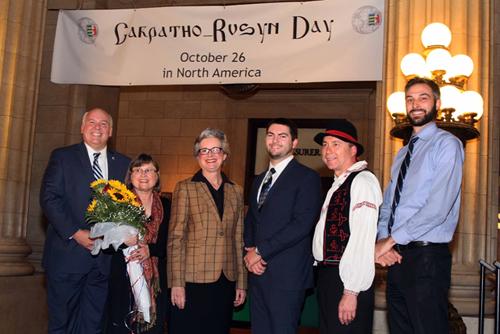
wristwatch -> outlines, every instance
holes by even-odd
[[[261,256],[260,252],[259,252],[257,247],[255,247],[255,253],[259,256]]]

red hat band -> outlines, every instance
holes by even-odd
[[[351,141],[352,142],[357,143],[357,140],[351,136],[344,132],[335,130],[328,130],[324,132],[327,134],[333,135],[335,136],[339,136]]]

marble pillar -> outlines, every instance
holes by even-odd
[[[46,8],[46,0],[1,0],[0,5],[0,165],[0,276],[15,276],[32,274],[34,269],[25,258],[32,252],[26,241],[27,211],[33,147],[33,137],[35,121],[35,114],[40,70]]]
[[[467,0],[457,1],[435,0],[430,1],[412,0],[388,0],[386,4],[386,28],[384,80],[381,92],[383,108],[381,110],[383,120],[380,124],[385,137],[381,142],[381,149],[383,153],[382,186],[386,187],[390,180],[390,170],[395,154],[402,146],[401,140],[389,137],[389,132],[394,124],[385,107],[385,102],[391,93],[404,90],[406,80],[400,70],[400,61],[408,53],[422,53],[424,47],[421,42],[421,32],[429,23],[440,22],[448,26],[452,33],[452,41],[449,50],[452,55],[465,54],[471,57],[475,65],[474,71],[469,80],[466,88],[480,93],[484,100],[484,115],[476,125],[481,133],[480,138],[468,142],[465,151],[464,176],[462,188],[462,202],[459,222],[453,241],[450,245],[453,256],[452,279],[449,298],[461,315],[477,315],[479,311],[479,269],[478,260],[483,259],[490,263],[496,259],[497,237],[498,190],[489,185],[498,183],[498,149],[491,140],[491,136],[498,136],[498,127],[493,127],[495,120],[492,114],[493,107],[490,102],[490,15],[493,5],[487,1]],[[383,280],[385,269],[378,268],[379,288],[375,306],[385,308],[385,300]],[[488,314],[494,313],[493,300],[489,297],[486,310]],[[497,165],[493,166],[495,160]]]

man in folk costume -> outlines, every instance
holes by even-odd
[[[334,181],[327,195],[321,211],[321,215],[316,227],[313,242],[313,254],[318,266],[318,297],[320,334],[357,333],[355,334],[372,333],[374,302],[374,287],[373,282],[375,273],[374,254],[379,208],[382,203],[382,195],[379,183],[374,174],[368,170],[366,161],[358,161],[357,157],[363,153],[364,149],[357,141],[357,132],[355,126],[345,119],[333,119],[325,131],[316,135],[314,140],[322,146],[322,159],[326,166],[334,172]]]

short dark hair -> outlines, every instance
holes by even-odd
[[[267,133],[271,125],[276,124],[287,126],[289,127],[291,138],[292,136],[292,141],[293,141],[298,138],[298,130],[297,126],[292,120],[285,118],[275,118],[277,119],[272,119],[267,125],[266,129],[266,133]]]
[[[440,89],[438,85],[433,81],[429,79],[425,78],[416,77],[409,80],[405,87],[405,95],[410,87],[417,84],[425,84],[429,86],[432,90],[433,95],[435,100],[435,104],[440,98]]]
[[[131,180],[131,176],[133,168],[140,167],[151,162],[157,171],[158,179],[153,189],[155,191],[158,193],[161,193],[161,176],[159,167],[156,161],[152,155],[145,153],[141,153],[130,162],[128,170],[125,179],[125,184],[129,190],[134,189]]]

